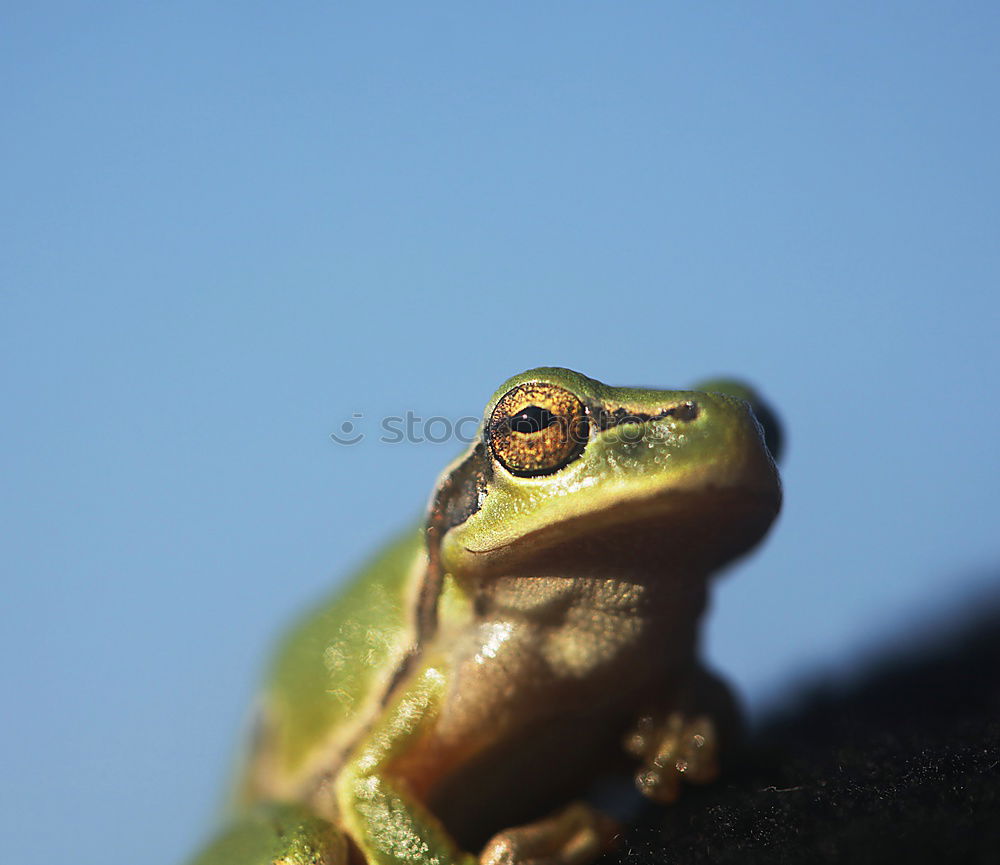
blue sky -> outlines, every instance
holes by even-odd
[[[438,470],[456,453],[456,443],[336,446],[328,436],[355,413],[367,433],[387,414],[474,415],[505,377],[538,364],[566,365],[613,384],[679,387],[722,372],[747,377],[769,396],[787,423],[786,509],[765,547],[717,583],[706,648],[758,714],[810,676],[846,675],[884,648],[913,645],[994,590],[1000,556],[997,501],[1000,148],[998,17],[995,4],[524,4],[143,4],[104,3],[9,7],[0,34],[4,129],[0,136],[0,244],[3,519],[2,831],[11,861],[177,863],[211,824],[260,668],[279,629],[420,512]]]

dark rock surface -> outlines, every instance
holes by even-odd
[[[649,808],[604,863],[741,863],[903,863],[1000,862],[1000,611],[993,610],[952,638],[920,654],[883,663],[850,687],[817,689],[803,695],[795,707],[765,724],[716,784],[702,789],[688,788],[680,802],[666,811]]]

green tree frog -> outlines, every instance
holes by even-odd
[[[705,782],[715,777],[717,752],[737,713],[727,690],[696,658],[699,619],[706,602],[707,576],[760,541],[779,511],[781,492],[774,460],[777,424],[748,387],[720,380],[693,392],[610,387],[567,369],[539,367],[511,378],[488,400],[477,440],[443,472],[432,494],[425,524],[397,540],[287,638],[275,661],[239,787],[240,816],[195,859],[196,865],[343,865],[349,861],[377,865],[584,865],[609,847],[617,825],[582,798],[600,776],[631,767],[639,791],[656,800],[672,802],[682,781]]]

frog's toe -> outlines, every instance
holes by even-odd
[[[706,716],[688,718],[679,712],[673,712],[658,724],[647,716],[641,719],[637,728],[630,736],[626,744],[627,749],[636,756],[642,758],[643,762],[635,777],[637,788],[646,796],[656,801],[670,803],[679,797],[681,780],[697,784],[712,782],[718,775],[718,737],[712,720]]]
[[[586,865],[611,848],[618,833],[617,822],[583,803],[573,803],[555,814],[530,824],[505,830],[492,838],[480,855],[480,865]]]

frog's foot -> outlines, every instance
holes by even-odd
[[[605,815],[582,803],[574,803],[551,816],[526,825],[505,830],[494,836],[480,854],[480,865],[585,865],[610,848],[619,830],[617,823]]]
[[[261,806],[242,818],[217,838],[188,865],[348,865],[348,850],[345,836],[331,824],[298,806],[273,804]]]
[[[635,776],[635,783],[642,794],[656,801],[668,803],[674,802],[679,796],[681,781],[699,784],[711,782],[718,776],[718,738],[714,724],[708,716],[702,715],[690,718],[679,712],[673,712],[662,719],[650,714],[642,715],[626,739],[625,746],[628,752],[643,761]]]

